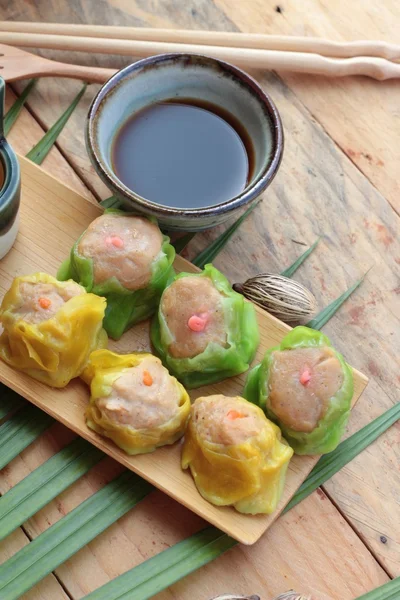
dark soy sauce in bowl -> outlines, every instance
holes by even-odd
[[[209,207],[228,201],[242,192],[251,178],[253,163],[253,149],[247,132],[238,120],[225,110],[208,102],[179,98],[153,104],[133,114],[122,126],[114,138],[112,149],[112,163],[114,171],[125,186],[146,200],[169,207],[188,209]]]

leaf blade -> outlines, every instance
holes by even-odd
[[[15,101],[8,111],[5,116],[3,125],[4,129],[4,135],[7,136],[12,127],[16,121],[28,97],[35,85],[38,79],[32,79],[26,86],[19,97]]]
[[[366,272],[361,278],[357,281],[340,296],[326,307],[311,320],[306,324],[306,326],[314,329],[319,330],[330,320],[343,304],[363,282],[367,274]]]
[[[146,600],[195,570],[210,562],[238,543],[214,527],[210,527],[171,547],[120,576],[86,596],[84,600]],[[336,450],[329,455],[332,463],[332,456],[337,452],[345,457],[346,461],[337,459],[332,468],[326,470],[318,469],[317,476],[315,474],[320,461],[316,465],[304,483],[311,479],[313,483],[303,491],[297,501],[293,502],[298,492],[294,496],[283,512],[287,512],[311,493],[362,451],[366,446],[366,432],[369,436],[368,441],[375,439],[390,427],[399,416],[400,404],[395,411],[393,407],[352,436],[340,444]],[[354,446],[353,452],[349,452],[349,444]]]
[[[20,408],[25,404],[27,407],[27,402],[19,395],[15,392],[3,384],[0,383],[0,420],[16,409]]]
[[[224,552],[238,543],[227,535],[222,533],[216,528],[210,527],[162,552],[87,595],[83,600],[146,600],[190,573],[218,557]],[[304,483],[314,478],[312,485],[307,488],[297,502],[293,503],[294,496],[283,512],[286,512],[311,493],[363,450],[366,446],[365,434],[371,434],[368,440],[376,439],[393,424],[399,413],[393,407],[361,430],[340,444],[336,450],[340,453],[350,445],[353,438],[354,452],[343,452],[347,462],[337,460],[335,469],[323,470],[316,479],[315,472],[320,462],[314,468]],[[361,600],[393,600],[377,596]],[[400,405],[396,405],[399,412]]]
[[[187,575],[194,570],[220,555],[231,547],[237,544],[237,542],[214,527],[208,527],[155,556],[147,560],[86,596],[84,600],[104,600],[112,598],[116,600],[143,600],[151,597],[166,587],[179,580],[183,574]],[[160,572],[157,565],[160,561],[159,556],[162,556],[162,568]]]
[[[39,166],[46,157],[56,141],[77,106],[87,87],[87,84],[85,83],[70,105],[54,124],[28,153],[26,157]]]
[[[257,201],[252,204],[236,221],[207,247],[201,252],[198,255],[192,262],[195,266],[203,269],[206,264],[212,262],[225,246],[229,240],[243,222],[258,205],[260,201]]]
[[[113,195],[99,202],[99,205],[103,207],[104,209],[113,208],[119,208],[121,203],[117,197]]]
[[[14,486],[0,498],[0,540],[3,539],[84,474],[105,456],[102,452],[81,438],[77,439],[49,459]]]
[[[337,472],[352,460],[374,441],[400,418],[400,404],[397,404],[342,442],[338,446],[334,451],[321,457],[317,464],[286,506],[283,513],[287,512],[333,476]]]
[[[27,447],[49,427],[54,421],[48,414],[43,412],[34,406],[30,405],[23,408],[14,415],[0,427],[0,469],[4,468],[8,463]]]
[[[14,600],[23,594],[44,577],[125,514],[149,493],[153,489],[151,485],[129,471],[125,471],[119,477],[108,484],[69,513],[20,550],[0,566],[0,596],[2,600]]]
[[[369,592],[357,598],[356,600],[398,600],[400,597],[400,577],[396,578]]]
[[[298,257],[295,262],[279,274],[286,277],[291,278],[292,276],[314,250],[320,241],[321,237],[319,237],[303,254]]]
[[[181,253],[194,237],[196,234],[196,232],[190,232],[180,237],[176,240],[173,242],[171,242],[174,247],[177,254],[181,254]]]

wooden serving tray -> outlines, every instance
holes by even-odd
[[[86,427],[84,419],[84,411],[89,399],[88,388],[79,380],[74,380],[63,390],[54,389],[40,383],[0,362],[0,380],[15,391],[115,459],[147,480],[173,498],[237,540],[245,544],[254,544],[272,524],[316,463],[319,458],[294,456],[289,466],[284,493],[277,511],[272,515],[243,515],[228,507],[214,507],[200,496],[188,471],[182,471],[180,465],[180,443],[161,448],[150,454],[130,457],[111,442]],[[99,208],[60,182],[26,159],[20,157],[22,176],[22,200],[20,230],[13,249],[0,263],[0,292],[1,298],[9,287],[14,277],[41,271],[55,275],[60,264],[67,256],[74,242],[94,218],[103,212]],[[261,342],[256,361],[260,360],[268,348],[279,343],[290,328],[260,308],[256,307],[261,337]],[[150,351],[148,322],[136,326],[124,335],[119,342],[110,341],[110,349],[125,353],[140,350]],[[222,393],[226,395],[240,395],[243,389],[246,374],[191,392],[192,399],[211,393]],[[367,378],[358,371],[354,371],[355,390],[353,404],[357,401],[367,384]],[[175,270],[195,272],[197,268],[179,256],[175,260]]]

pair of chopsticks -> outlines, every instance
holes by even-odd
[[[46,23],[12,22],[0,22],[0,42],[16,46],[104,53],[144,57],[156,54],[174,52],[186,52],[204,54],[225,60],[246,68],[255,68],[303,72],[331,76],[366,75],[379,80],[400,77],[400,65],[393,61],[400,59],[400,45],[392,44],[380,41],[369,41],[337,42],[314,38],[204,31],[193,31],[162,29]]]

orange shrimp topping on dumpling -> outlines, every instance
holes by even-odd
[[[292,429],[301,432],[310,432],[314,430],[318,423],[324,416],[329,405],[329,401],[343,385],[343,369],[333,349],[326,346],[315,348],[299,348],[273,352],[269,383],[269,398],[271,409],[279,420]]]
[[[169,330],[174,338],[167,349],[173,358],[190,358],[202,353],[209,344],[213,342],[222,346],[226,346],[227,336],[222,301],[223,297],[213,284],[212,280],[206,277],[188,276],[174,281],[165,291],[162,297],[161,308]]]
[[[279,428],[268,420],[260,408],[240,397],[226,397],[221,394],[198,398],[194,403],[191,410],[191,416],[185,437],[182,453],[182,467],[190,469],[197,487],[202,496],[210,502],[218,506],[232,506],[240,512],[253,514],[262,513],[268,514],[274,511],[281,496],[284,484],[286,471],[293,451],[281,436]]]
[[[100,216],[91,223],[81,238],[78,245],[78,251],[81,256],[92,259],[93,263],[94,286],[102,283],[113,277],[117,278],[123,287],[129,290],[137,290],[145,287],[150,281],[152,274],[151,267],[153,262],[161,250],[163,239],[162,233],[156,224],[143,217],[135,216],[125,216],[110,213]]]
[[[71,379],[80,375],[85,367],[91,351],[107,346],[107,337],[102,325],[106,307],[105,299],[87,292],[82,286],[70,280],[61,283],[53,277],[44,273],[37,273],[15,278],[10,288],[4,297],[0,307],[0,323],[3,329],[0,339],[0,357],[10,365],[53,387],[65,387]]]
[[[85,294],[85,290],[78,284],[72,281],[68,281],[65,286],[61,287],[53,285],[52,283],[22,281],[19,287],[20,305],[14,308],[17,317],[29,323],[36,324],[47,320],[55,316],[58,311],[67,301],[76,296]]]
[[[145,353],[137,353],[121,355],[105,350],[92,353],[89,364],[82,377],[91,387],[91,400],[86,412],[86,420],[89,427],[100,434],[113,440],[118,446],[131,455],[149,452],[160,446],[173,443],[183,435],[190,410],[190,399],[185,389],[168,371],[155,356]]]
[[[150,429],[164,424],[173,418],[178,408],[182,392],[174,377],[171,377],[158,358],[149,355],[138,365],[125,370],[114,382],[109,396],[101,397],[96,400],[96,408],[101,413],[102,417],[117,425],[127,426],[136,429]]]

